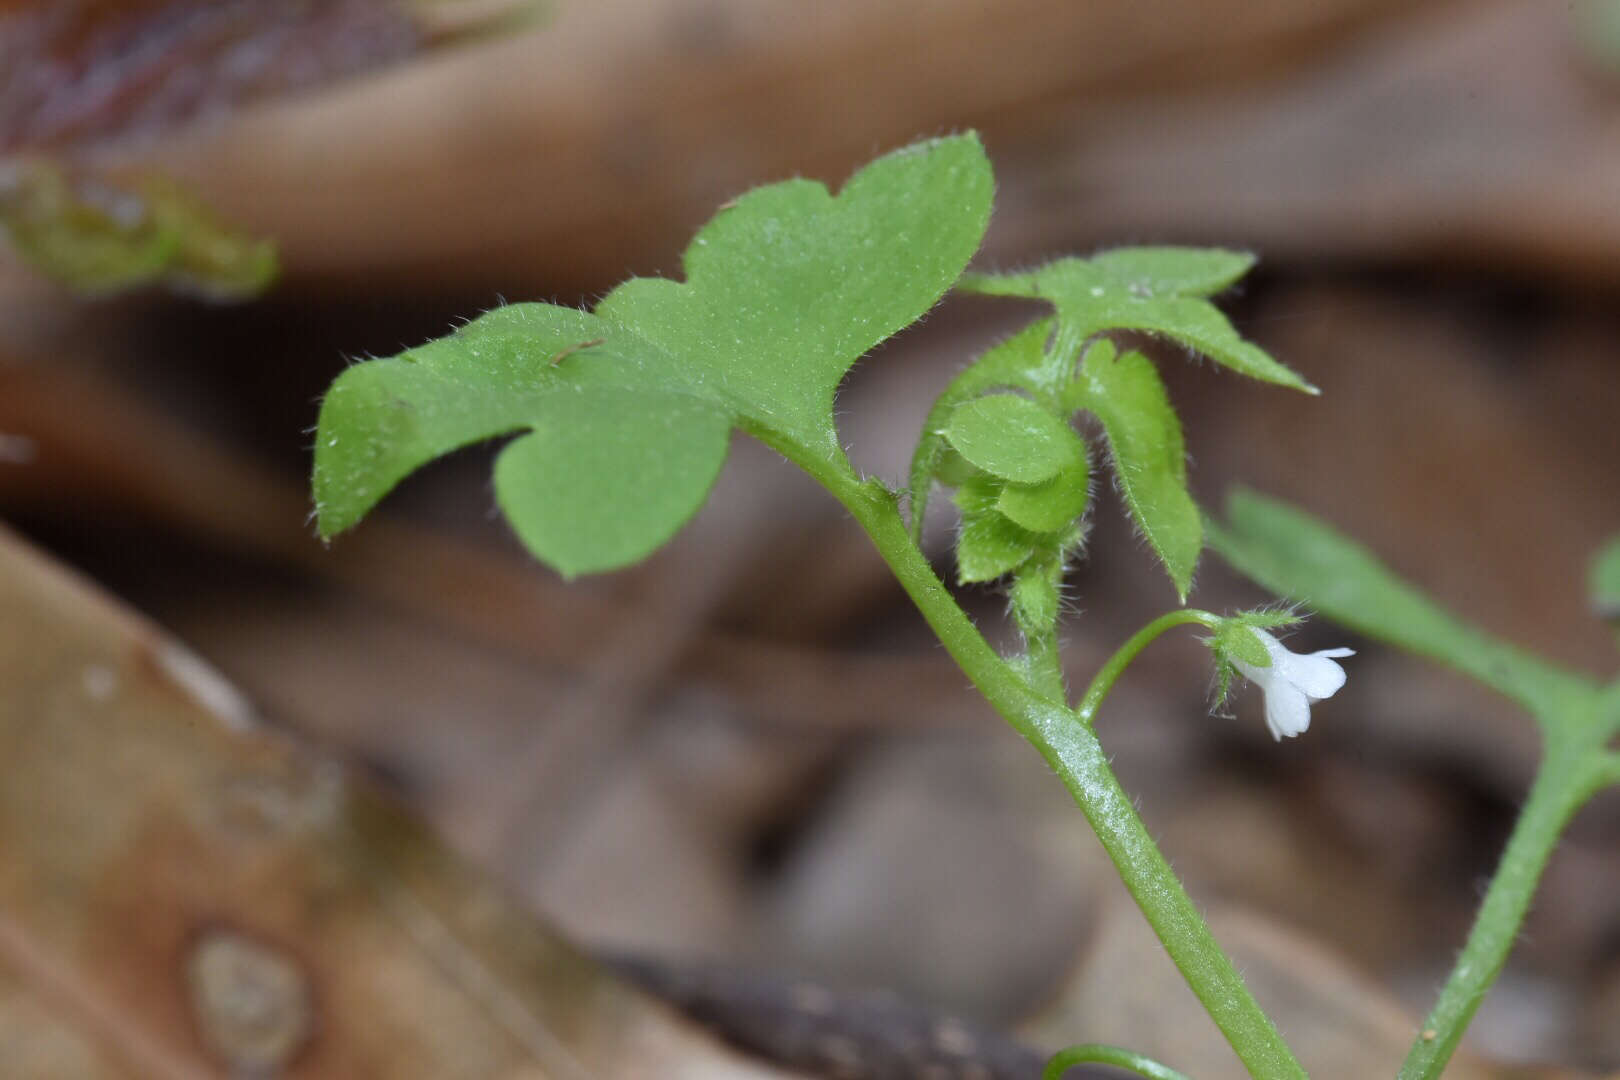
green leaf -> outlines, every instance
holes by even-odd
[[[953,448],[975,467],[1000,478],[1026,484],[1048,480],[1073,461],[1078,438],[1064,422],[1031,401],[1014,393],[988,395],[965,403],[954,411],[944,433]]]
[[[1252,264],[1252,257],[1240,253],[1182,248],[1127,248],[1089,259],[1062,258],[1032,272],[1004,275],[968,274],[956,286],[964,291],[1046,299],[1056,307],[1059,324],[1057,352],[1071,356],[1092,336],[1111,330],[1135,330],[1168,337],[1239,373],[1264,381],[1316,394],[1316,389],[1254,345],[1244,341],[1230,323],[1205,297],[1233,282]]]
[[[925,312],[953,282],[978,245],[988,218],[992,179],[978,138],[965,135],[924,142],[881,158],[858,172],[835,198],[821,184],[799,179],[754,190],[734,201],[698,233],[684,256],[685,282],[635,278],[611,292],[591,313],[549,304],[517,304],[494,310],[446,337],[394,357],[358,364],[337,377],[323,404],[317,431],[314,481],[318,529],[327,538],[353,525],[404,477],[431,459],[480,440],[525,432],[498,459],[495,479],[498,502],[532,553],[566,574],[600,571],[637,561],[666,541],[699,508],[723,462],[731,427],[742,427],[807,468],[849,471],[833,422],[833,397],[840,379],[863,353]]]
[[[262,293],[275,279],[278,265],[273,244],[263,239],[244,235],[219,222],[209,210],[173,183],[154,176],[129,189],[69,175],[63,168],[42,158],[16,164],[0,187],[0,229],[12,250],[38,272],[84,295],[99,296],[156,284],[218,300],[244,299]]]
[[[1252,254],[1208,248],[1165,247],[1119,248],[1087,259],[1091,267],[1111,279],[1130,283],[1133,293],[1145,292],[1157,296],[1176,295],[1204,297],[1211,296],[1232,286],[1255,266],[1256,258]]]
[[[680,367],[666,374],[695,391],[729,404],[736,415],[829,460],[844,461],[831,414],[836,387],[858,357],[926,312],[955,280],[980,243],[989,217],[992,175],[976,135],[925,141],[879,159],[858,172],[835,199],[820,182],[794,180],[754,189],[720,211],[695,237],[684,256],[685,282],[635,278],[612,291],[595,313],[662,347]]]
[[[961,405],[994,389],[1025,389],[1039,398],[1055,400],[1058,387],[1066,381],[1067,371],[1054,371],[1044,348],[1056,321],[1044,318],[1029,325],[1009,339],[986,351],[978,360],[957,375],[935,401],[926,420],[910,468],[909,513],[913,538],[918,540],[932,485],[936,477],[949,484],[958,478],[945,475],[951,452],[944,433],[952,416]]]
[[[1386,568],[1372,553],[1305,512],[1247,491],[1237,491],[1227,501],[1227,524],[1209,523],[1210,542],[1231,565],[1266,588],[1307,605],[1347,627],[1449,665],[1528,707],[1544,725],[1573,722],[1582,717],[1595,687],[1588,680],[1521,651],[1455,619]]]
[[[515,531],[529,549],[541,553],[564,576],[609,570],[637,562],[666,541],[705,498],[723,461],[730,430],[729,419],[703,402],[612,389],[589,394],[549,396],[538,402],[529,419],[533,430],[504,448],[495,465],[497,499]],[[660,429],[671,438],[656,442],[640,437],[648,429]]]
[[[1009,520],[994,508],[998,494],[994,485],[985,481],[963,485],[953,497],[963,515],[956,549],[959,581],[964,584],[991,581],[1013,571],[1030,559],[1042,542],[1040,537]]]
[[[958,453],[946,446],[939,455],[933,472],[934,476],[939,482],[948,487],[958,487],[972,479],[984,475]]]
[[[1068,404],[1094,413],[1102,423],[1111,449],[1112,465],[1121,491],[1131,515],[1168,572],[1180,598],[1185,599],[1203,542],[1201,515],[1188,490],[1184,442],[1180,424],[1155,368],[1142,354],[1133,351],[1118,357],[1111,342],[1099,340],[1086,351],[1078,380],[1072,385]]]
[[[1610,620],[1620,619],[1620,535],[1609,540],[1600,550],[1593,562],[1590,575],[1590,600],[1593,610],[1599,617]]]
[[[1036,485],[1004,484],[997,498],[996,509],[1016,524],[1035,532],[1052,532],[1069,526],[1084,514],[1089,498],[1089,475],[1083,455],[1076,467],[1067,467],[1051,479]]]

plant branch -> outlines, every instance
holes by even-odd
[[[1304,1078],[1304,1071],[1243,982],[1152,839],[1111,769],[1095,734],[1065,704],[1036,692],[1019,671],[997,654],[950,595],[910,537],[892,492],[876,482],[862,482],[839,468],[825,466],[809,469],[859,521],[947,650],[994,707],[1055,769],[1082,809],[1127,886],[1168,953],[1250,1073],[1257,1078]],[[1151,637],[1145,629],[1123,648],[1113,676]],[[1175,613],[1182,622],[1201,622],[1213,615]],[[1178,623],[1173,618],[1154,633]]]
[[[1582,741],[1570,740],[1550,745],[1513,830],[1462,953],[1400,1070],[1399,1080],[1428,1080],[1438,1077],[1458,1045],[1466,1027],[1505,963],[1549,856],[1560,833],[1578,807],[1596,790],[1587,774],[1591,771],[1593,750]]]
[[[1061,654],[1055,627],[1036,629],[1022,628],[1026,646],[1024,664],[1029,682],[1033,690],[1040,695],[1061,701],[1066,700],[1067,691],[1061,663]]]
[[[1061,1050],[1050,1059],[1043,1070],[1042,1080],[1060,1080],[1068,1069],[1077,1065],[1091,1063],[1103,1064],[1134,1072],[1148,1080],[1190,1080],[1185,1074],[1130,1050],[1103,1044],[1084,1044]]]
[[[1184,608],[1160,616],[1142,628],[1122,645],[1097,672],[1075,711],[1078,718],[1088,727],[1092,726],[1097,710],[1125,669],[1147,645],[1168,630],[1177,626],[1196,624],[1213,629],[1222,621],[1221,617],[1205,611]]]

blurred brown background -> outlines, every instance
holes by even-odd
[[[276,241],[284,274],[262,299],[222,306],[151,290],[90,300],[0,261],[0,515],[21,534],[173,633],[227,677],[269,724],[373,774],[544,921],[592,951],[707,960],[844,987],[877,986],[1040,1044],[1102,1039],[1156,1053],[1201,1078],[1238,1069],[1146,931],[1057,780],[969,691],[850,521],[807,480],[741,436],[709,507],[670,547],[636,570],[566,586],[525,559],[493,510],[485,446],[424,470],[354,534],[323,549],[307,524],[308,435],[320,391],[349,358],[396,353],[505,298],[587,302],[628,274],[677,274],[684,238],[730,195],[796,173],[838,183],[866,158],[921,135],[977,127],[998,173],[998,204],[980,266],[1011,266],[1122,243],[1215,244],[1258,252],[1261,269],[1223,304],[1244,332],[1324,390],[1315,401],[1245,382],[1162,349],[1162,368],[1186,426],[1195,494],[1212,509],[1235,482],[1293,499],[1358,536],[1449,607],[1581,671],[1614,672],[1613,638],[1583,601],[1587,558],[1620,523],[1620,18],[1615,5],[1277,0],[1271,3],[661,0],[553,4],[519,31],[465,2],[405,8],[335,3],[227,6],[208,38],[169,22],[156,66],[17,4],[0,6],[0,147],[65,160],[112,181],[161,170],[241,229]],[[1099,722],[1106,747],[1167,853],[1315,1076],[1390,1075],[1449,965],[1535,763],[1529,720],[1483,690],[1315,622],[1299,641],[1357,646],[1348,685],[1300,741],[1266,739],[1256,695],[1211,718],[1206,654],[1189,638],[1156,645],[1121,686]],[[1620,800],[1606,794],[1581,814],[1554,859],[1512,964],[1480,1012],[1456,1074],[1597,1074],[1620,1067]],[[954,298],[857,368],[840,399],[843,432],[858,466],[898,479],[928,404],[954,370],[1030,314],[1007,302]],[[1105,492],[1087,563],[1073,576],[1069,663],[1076,680],[1175,595]],[[1215,609],[1264,599],[1209,556],[1193,602]],[[992,625],[1003,601],[982,588],[965,601]],[[928,534],[948,574],[948,514]],[[122,89],[96,97],[87,56]],[[187,5],[147,4],[152,25]]]

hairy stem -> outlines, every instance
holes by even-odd
[[[1550,747],[1515,825],[1462,953],[1400,1070],[1399,1080],[1427,1080],[1438,1077],[1459,1043],[1466,1027],[1502,968],[1516,938],[1549,855],[1569,818],[1599,785],[1590,776],[1594,751],[1582,741],[1566,740]]]
[[[1180,609],[1161,616],[1146,625],[1123,644],[1095,675],[1076,710],[1077,717],[1089,727],[1093,724],[1097,710],[1125,669],[1147,645],[1168,630],[1177,626],[1195,624],[1213,628],[1223,621],[1219,616],[1195,609]]]
[[[912,540],[898,510],[895,495],[876,482],[863,482],[839,470],[823,468],[811,471],[856,517],[952,657],[1002,716],[1037,749],[1059,775],[1087,817],[1131,893],[1170,956],[1252,1076],[1263,1078],[1301,1078],[1306,1075],[1221,948],[1157,847],[1113,773],[1094,733],[1062,702],[1038,693],[1021,673],[996,653],[952,598]],[[1127,655],[1114,670],[1113,678],[1129,659]]]
[[[1084,1044],[1060,1050],[1046,1063],[1041,1080],[1060,1080],[1070,1067],[1089,1063],[1104,1064],[1134,1072],[1148,1080],[1190,1080],[1185,1074],[1144,1056],[1122,1048],[1101,1044]]]
[[[1067,694],[1061,663],[1061,655],[1055,630],[1045,629],[1038,631],[1025,631],[1026,652],[1023,662],[1028,680],[1036,693],[1060,701],[1065,700]]]

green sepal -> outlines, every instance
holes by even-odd
[[[1215,702],[1218,709],[1227,699],[1238,660],[1254,668],[1271,667],[1273,660],[1270,652],[1254,632],[1256,628],[1274,629],[1294,625],[1302,621],[1302,616],[1291,609],[1263,609],[1244,612],[1225,618],[1216,626],[1213,636],[1205,640],[1215,659],[1216,681]]]
[[[1241,661],[1252,666],[1262,668],[1271,666],[1272,661],[1270,653],[1251,627],[1238,619],[1228,619],[1216,632],[1210,644],[1218,657]]]
[[[1064,564],[1058,552],[1052,552],[1050,558],[1029,560],[1015,575],[1009,594],[1014,621],[1027,638],[1049,631],[1055,626],[1060,610],[1060,589]]]

